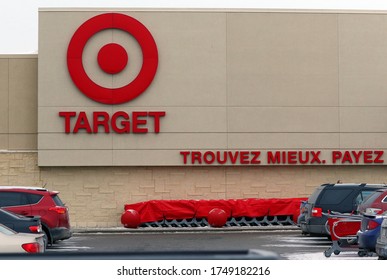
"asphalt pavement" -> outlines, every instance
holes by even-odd
[[[88,253],[92,254],[98,252],[112,253],[135,252],[166,252],[175,251],[182,252],[206,250],[220,251],[225,250],[263,250],[277,253],[282,259],[295,260],[373,260],[378,259],[376,255],[361,258],[357,255],[357,251],[342,252],[338,255],[333,254],[329,259],[324,256],[323,252],[331,246],[331,242],[325,237],[303,236],[299,228],[295,226],[266,226],[264,227],[232,227],[214,228],[210,227],[190,228],[140,228],[136,229],[118,228],[97,228],[75,229],[73,238],[58,243],[49,248],[48,253]]]

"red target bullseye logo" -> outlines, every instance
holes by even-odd
[[[157,70],[158,64],[158,53],[155,41],[148,29],[141,23],[135,19],[126,15],[115,13],[108,13],[96,16],[83,23],[75,32],[69,44],[67,52],[67,64],[69,73],[74,83],[82,93],[95,101],[105,104],[121,104],[132,100],[137,97],[147,89],[152,82]],[[143,57],[141,69],[136,77],[128,84],[119,88],[107,88],[99,85],[89,78],[83,66],[82,57],[84,48],[87,42],[92,36],[101,31],[107,29],[118,29],[126,32],[135,38],[140,46]],[[120,73],[127,65],[129,59],[125,48],[118,44],[114,43],[108,43],[99,50],[97,58],[99,67],[106,73],[112,75]]]

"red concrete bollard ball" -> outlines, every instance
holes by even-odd
[[[227,220],[227,215],[225,211],[221,209],[217,208],[215,208],[211,210],[208,215],[208,223],[213,227],[222,227],[226,224]]]
[[[131,209],[127,209],[122,215],[121,218],[121,222],[124,226],[126,228],[136,228],[140,225],[141,221],[140,222],[140,217],[139,213],[135,210]]]

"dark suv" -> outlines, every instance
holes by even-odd
[[[366,198],[377,190],[382,189],[387,189],[387,185],[383,184],[347,184],[341,183],[339,184],[324,184],[316,189],[302,206],[301,212],[298,218],[298,224],[304,234],[310,233],[308,234],[323,236],[330,236],[330,235],[326,228],[327,216],[322,213],[335,212],[353,214],[357,214],[358,205]]]
[[[72,235],[69,221],[68,208],[63,204],[58,195],[58,192],[48,190],[44,188],[12,186],[0,186],[0,207],[20,215],[29,216],[40,216],[41,218],[42,228],[47,237],[48,242],[51,244],[59,240],[69,239]]]

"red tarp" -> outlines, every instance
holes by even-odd
[[[212,200],[154,200],[132,204],[126,204],[124,210],[132,209],[137,211],[140,215],[141,223],[162,221],[163,220],[202,218],[207,218],[208,214],[212,209],[217,208],[223,209],[229,217],[252,217],[275,216],[293,216],[293,220],[296,220],[300,212],[300,202],[308,198],[260,199],[251,198],[247,199]]]

